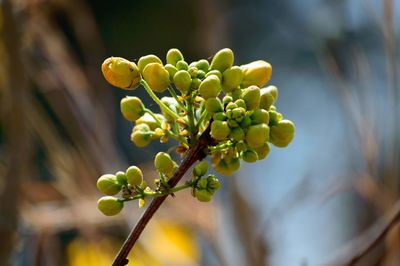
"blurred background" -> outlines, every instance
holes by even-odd
[[[279,88],[280,93],[277,108],[296,124],[296,136],[287,149],[273,148],[267,159],[251,165],[243,164],[236,176],[223,178],[223,186],[211,204],[198,203],[187,190],[167,200],[146,229],[130,256],[130,265],[220,265],[224,266],[261,265],[350,265],[359,247],[368,242],[370,230],[393,209],[400,196],[399,156],[400,146],[398,55],[397,51],[400,21],[400,2],[393,0],[263,0],[245,1],[233,0],[171,1],[17,0],[0,0],[0,265],[109,265],[126,236],[144,210],[130,203],[119,216],[105,217],[95,207],[99,195],[94,183],[101,174],[115,172],[133,164],[143,167],[147,178],[153,179],[152,155],[168,148],[155,143],[145,149],[138,149],[129,140],[131,125],[119,114],[119,101],[127,93],[107,85],[101,74],[100,65],[107,56],[121,56],[133,61],[150,52],[163,58],[170,47],[180,48],[188,62],[209,57],[221,48],[230,47],[234,52],[238,65],[262,58],[273,65],[273,74],[270,82]],[[398,222],[356,265],[400,265],[400,231]],[[142,88],[127,94],[141,96],[149,107],[158,111]]]

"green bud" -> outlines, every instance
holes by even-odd
[[[117,180],[120,185],[127,185],[127,177],[125,173],[121,171],[118,171],[115,175]]]
[[[184,60],[184,58],[182,54],[178,49],[174,48],[172,48],[167,52],[166,59],[167,63],[172,65],[175,66],[176,66],[177,62],[183,60]]]
[[[180,61],[178,61],[176,65],[176,68],[179,70],[186,70],[186,72],[189,68],[188,63],[182,60]]]
[[[205,77],[206,73],[202,70],[198,70],[197,74],[197,78],[202,79]]]
[[[143,77],[146,81],[152,90],[156,92],[163,92],[169,85],[170,84],[169,73],[164,67],[162,64],[156,63],[150,63],[145,66],[145,67],[143,71]]]
[[[199,190],[207,189],[207,183],[208,185],[207,180],[208,179],[203,178],[199,180],[196,185],[196,188],[201,189]]]
[[[98,200],[97,205],[98,209],[105,215],[108,216],[112,216],[117,214],[122,210],[123,206],[123,201],[122,201],[117,198],[110,196],[104,196]]]
[[[205,103],[205,107],[208,113],[211,114],[217,113],[219,112],[223,112],[223,107],[221,102],[219,98],[208,98]]]
[[[154,164],[158,172],[162,173],[168,176],[168,177],[172,176],[177,166],[177,164],[173,161],[168,153],[163,152],[159,152],[155,157]]]
[[[231,49],[227,48],[226,48],[217,52],[213,58],[211,64],[210,68],[213,70],[218,70],[222,73],[227,69],[231,67],[232,67],[234,60],[234,55]]]
[[[231,173],[231,174],[236,171],[240,168],[240,159],[238,158],[232,158],[227,164],[228,168]]]
[[[242,98],[245,102],[246,104],[247,110],[253,110],[259,107],[260,101],[260,89],[256,86],[251,86],[246,89],[243,90],[242,94]]]
[[[199,177],[203,176],[207,173],[208,169],[208,165],[207,161],[204,160],[200,162],[193,168],[193,174],[195,177]]]
[[[102,175],[97,181],[97,187],[101,193],[108,195],[114,195],[118,193],[121,189],[122,185],[118,182],[117,177],[114,175],[108,174],[104,174],[106,175]]]
[[[173,78],[176,88],[183,93],[185,93],[188,91],[189,91],[192,81],[191,75],[185,70],[181,70],[177,72]]]
[[[158,123],[157,122],[154,118],[153,116],[148,113],[145,113],[145,114],[135,121],[136,125],[143,124],[145,124],[149,126],[151,130],[154,130],[159,127]],[[160,121],[164,121],[164,119],[161,114],[156,114]]]
[[[270,142],[276,146],[279,147],[285,147],[290,143],[294,136],[295,127],[293,123],[289,120],[282,120],[278,122],[278,124],[271,127],[270,138]]]
[[[228,176],[232,174],[232,173],[229,169],[227,164],[224,159],[222,159],[217,163],[219,164],[213,165],[215,170],[216,171],[221,174],[226,175]]]
[[[268,124],[269,122],[269,112],[263,109],[256,109],[251,115],[250,117],[252,121],[253,124],[259,124],[263,123]]]
[[[195,190],[195,197],[201,202],[207,202],[211,201],[212,197],[212,194],[206,190],[204,189],[202,190]]]
[[[223,72],[222,81],[222,87],[224,91],[225,92],[229,92],[236,88],[241,84],[243,77],[243,73],[240,67],[236,66],[233,66]]]
[[[178,109],[178,104],[175,99],[175,98],[166,96],[161,98],[161,102],[162,102],[171,110],[175,113],[178,113],[177,107]],[[162,115],[163,115],[166,120],[170,122],[175,121],[175,118],[170,115],[170,114],[166,112],[164,108],[161,108]],[[156,123],[155,128],[158,127],[158,123]],[[154,122],[156,122],[154,119],[153,117]],[[164,119],[160,119],[161,121]]]
[[[124,98],[123,98],[120,103],[120,109],[125,119],[126,119],[133,122],[140,118],[140,117],[144,115],[145,111],[145,108],[140,98],[133,96],[128,96]]]
[[[277,99],[278,95],[278,89],[274,86],[269,86],[265,88],[262,88],[260,91],[261,96],[260,99],[260,108],[267,110],[271,107],[270,106],[274,104]]]
[[[242,89],[238,88],[233,90],[230,92],[230,94],[232,97],[234,101],[235,101],[242,98],[242,91],[243,93]]]
[[[227,95],[226,94],[223,98],[223,105],[226,106],[231,102],[233,101],[233,98],[231,96]]]
[[[212,75],[212,76],[207,77],[200,83],[199,88],[199,92],[201,96],[205,99],[212,98],[214,98],[218,96],[221,90],[221,86],[220,81],[217,76]]]
[[[220,187],[221,186],[219,181],[215,175],[211,174],[207,176],[207,186],[208,190],[212,192],[213,195],[217,189],[218,190]]]
[[[143,180],[143,174],[141,170],[141,169],[136,166],[130,166],[126,171],[127,182],[131,185],[134,186],[140,186]]]
[[[209,70],[209,63],[206,59],[202,59],[198,61],[198,63],[197,61],[195,65],[198,69],[203,71],[206,72]]]
[[[264,145],[259,147],[260,148],[256,148],[255,150],[257,153],[259,161],[260,160],[261,160],[265,159],[268,154],[270,150],[270,148],[268,144],[269,143],[264,143]]]
[[[245,134],[242,128],[238,127],[231,129],[231,134],[230,132],[229,138],[235,141],[239,141],[244,139],[245,138]]]
[[[238,107],[240,107],[246,109],[246,104],[244,100],[243,99],[239,99],[234,102]]]
[[[226,110],[232,110],[236,108],[237,108],[239,107],[235,104],[237,103],[231,102],[229,102],[226,106]]]
[[[257,85],[255,86],[261,87],[266,84],[269,80],[271,76],[272,70],[272,68],[270,64],[262,60],[258,60],[245,65],[242,65],[241,68],[243,72],[243,78],[242,85],[243,87],[247,87],[253,85]]]
[[[222,81],[222,73],[220,71],[216,70],[212,70],[208,72],[207,72],[205,76],[206,77],[214,75],[218,77],[220,81],[221,79]]]
[[[168,72],[169,73],[170,81],[173,82],[174,75],[178,72],[178,69],[174,66],[170,64],[166,64],[165,67],[165,68]]]
[[[260,124],[258,125],[253,125],[249,127],[247,132],[246,133],[246,137],[245,139],[247,144],[252,148],[257,148],[263,145],[269,138],[269,129],[268,125],[264,124]]]
[[[192,81],[191,85],[193,89],[198,89],[200,87],[201,81],[199,78],[193,78]]]
[[[258,160],[258,156],[257,152],[253,149],[250,149],[245,151],[240,155],[242,155],[242,159],[246,162],[251,163],[256,162]]]
[[[141,73],[143,73],[144,70],[147,65],[151,63],[157,63],[162,65],[163,64],[160,58],[155,55],[151,54],[149,55],[143,56],[139,58],[138,65],[138,67]]]
[[[281,121],[283,117],[281,113],[278,112],[272,108],[270,108],[269,115],[269,125],[271,126],[275,125],[279,123],[279,121]],[[273,107],[272,105],[271,107]]]
[[[232,110],[232,119],[233,119],[239,123],[242,121],[246,114],[246,110],[245,109],[241,107],[237,107]]]
[[[215,113],[213,116],[213,120],[225,121],[227,117],[226,116],[224,112],[217,112],[219,113]]]
[[[141,78],[141,75],[137,65],[133,62],[131,62],[123,58],[119,57],[111,57],[106,59],[103,63],[101,67],[103,75],[108,82],[112,85],[119,88],[130,90],[132,90],[139,86]]]
[[[236,120],[232,119],[228,119],[227,121],[230,128],[234,128],[239,127],[239,124]]]
[[[250,117],[249,116],[245,116],[244,118],[240,123],[240,127],[243,128],[247,128],[250,124],[251,126],[252,121]]]
[[[227,122],[226,121],[222,121],[216,120],[217,121],[213,121],[211,125],[211,135],[214,139],[219,140],[227,139],[225,138],[230,134],[230,129]]]
[[[189,67],[189,70],[188,71],[190,75],[192,78],[196,78],[198,73],[198,69],[197,68],[193,66],[194,67]]]
[[[248,145],[243,141],[238,141],[235,146],[236,150],[239,152],[244,151],[248,149]]]
[[[140,124],[133,127],[133,128],[131,136],[131,140],[136,146],[140,147],[144,147],[148,145],[151,141],[152,137],[152,132],[150,131],[150,127],[146,124]]]

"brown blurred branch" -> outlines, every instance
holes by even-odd
[[[114,266],[123,266],[128,263],[128,259],[126,258],[143,231],[147,224],[158,209],[168,196],[168,195],[160,197],[153,199],[149,206],[144,213],[136,225],[132,230],[119,251],[112,264]],[[176,171],[174,175],[168,182],[170,187],[175,187],[184,175],[195,162],[204,158],[205,156],[204,152],[203,152],[206,147],[212,143],[212,140],[210,134],[210,127],[208,127],[202,134],[196,144],[190,149],[179,167]]]

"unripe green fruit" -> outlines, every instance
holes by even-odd
[[[175,66],[176,66],[177,62],[183,60],[184,60],[184,58],[182,54],[178,49],[174,48],[172,48],[167,52],[166,59],[167,63],[172,65]]]
[[[141,73],[143,73],[144,70],[147,65],[151,63],[157,63],[162,65],[163,64],[160,58],[155,55],[151,54],[149,55],[143,56],[139,58],[138,65],[138,67]]]
[[[204,160],[200,162],[193,168],[193,174],[195,177],[199,177],[203,176],[207,173],[208,169],[208,165],[207,161]]]
[[[230,134],[230,129],[227,122],[226,121],[222,121],[216,120],[217,121],[213,121],[211,125],[211,135],[214,139],[219,140],[227,139],[225,138]]]
[[[203,189],[201,190],[195,190],[195,197],[201,202],[207,202],[211,201],[212,197],[211,192],[210,194],[207,190]]]
[[[146,81],[152,90],[156,92],[162,92],[168,87],[170,83],[169,76],[169,72],[165,69],[163,65],[158,63],[150,63],[145,66],[145,67],[143,71],[143,77]]]
[[[255,151],[256,151],[258,155],[258,159],[261,160],[265,159],[267,156],[270,150],[269,144],[268,143],[264,143],[264,145],[259,147],[260,148],[256,148]]]
[[[241,68],[243,72],[243,78],[242,85],[243,87],[247,87],[253,85],[257,85],[255,86],[261,87],[266,84],[269,80],[271,76],[272,70],[272,68],[270,64],[262,60],[258,60],[245,65],[242,65]]]
[[[199,78],[193,78],[192,80],[191,87],[194,89],[198,89],[200,87],[201,81]]]
[[[184,93],[185,93],[188,91],[189,91],[192,81],[191,75],[185,70],[180,70],[174,75],[173,80],[175,85],[178,90]]]
[[[118,193],[121,189],[122,186],[121,185],[118,181],[116,176],[114,175],[108,174],[104,174],[106,175],[102,175],[97,181],[97,187],[101,193],[108,195],[114,195]]]
[[[105,60],[102,65],[101,69],[104,76],[107,81],[112,85],[119,88],[130,90],[132,90],[139,86],[141,78],[141,73],[136,64],[125,59],[120,57],[110,57]]]
[[[248,128],[245,139],[247,144],[252,148],[257,148],[263,145],[269,138],[269,129],[268,125],[264,124],[261,124],[257,125],[253,125]]]
[[[259,107],[260,101],[260,89],[256,86],[251,86],[242,91],[242,99],[245,101],[247,110],[253,110]]]
[[[252,163],[256,162],[258,159],[258,155],[256,151],[252,149],[250,149],[245,151],[241,153],[242,157],[242,158],[245,162]]]
[[[125,119],[126,119],[133,122],[140,118],[140,117],[144,115],[145,111],[145,108],[140,98],[133,96],[134,97],[128,96],[124,98],[123,98],[120,103],[120,109]]]
[[[105,215],[108,216],[112,216],[118,214],[123,208],[123,201],[111,196],[104,196],[98,200],[97,205],[98,209]]]
[[[121,171],[118,171],[115,175],[118,183],[121,185],[127,185],[127,177],[125,173]]]
[[[200,94],[204,99],[213,98],[217,97],[221,90],[221,84],[219,78],[214,75],[207,77],[200,83],[199,88],[199,92]]]
[[[165,67],[165,68],[168,72],[169,73],[170,81],[173,82],[174,75],[178,72],[178,69],[174,66],[170,64],[166,64]]]
[[[189,68],[188,63],[182,60],[180,61],[178,61],[176,65],[176,68],[179,70],[186,70],[186,72]]]
[[[209,70],[209,63],[206,59],[203,59],[199,60],[199,61],[195,63],[195,65],[198,69],[203,71],[206,72]]]
[[[217,112],[219,113],[215,113],[213,116],[213,120],[225,121],[227,118],[224,112]]]
[[[172,176],[177,166],[177,164],[173,161],[168,153],[163,152],[159,152],[155,157],[154,164],[158,172],[162,173],[168,176]]]
[[[270,106],[274,104],[278,97],[278,89],[274,86],[269,86],[265,88],[262,88],[260,91],[261,95],[260,96],[260,108],[267,110],[271,107]]]
[[[218,70],[222,73],[227,69],[231,67],[232,67],[234,60],[234,55],[231,49],[228,48],[224,48],[216,53],[212,60],[210,67],[213,70]]]
[[[139,168],[135,166],[130,166],[126,171],[127,182],[131,185],[134,186],[140,186],[143,180],[143,174],[140,168]]]
[[[237,141],[243,140],[245,138],[245,134],[242,128],[238,127],[231,129],[231,134],[230,132],[229,138],[234,140]]]
[[[212,70],[208,72],[207,72],[205,76],[206,77],[214,75],[218,77],[220,81],[221,79],[222,81],[222,73],[220,71],[216,70]]]
[[[208,98],[205,103],[205,107],[208,113],[211,114],[217,113],[219,112],[223,112],[223,107],[221,102],[219,98]]]
[[[295,127],[293,123],[289,120],[282,120],[278,122],[278,124],[271,127],[270,138],[270,142],[276,146],[279,147],[285,147],[290,143],[294,136]]]
[[[243,77],[243,73],[240,67],[236,66],[233,66],[223,72],[222,81],[222,87],[224,91],[225,92],[229,92],[236,88],[241,84]]]
[[[256,109],[251,115],[250,117],[252,121],[253,124],[261,124],[263,123],[268,124],[269,122],[269,112],[263,109]]]

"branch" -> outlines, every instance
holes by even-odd
[[[152,201],[136,225],[132,230],[119,251],[112,264],[112,266],[122,266],[127,265],[128,261],[127,257],[130,251],[140,236],[147,224],[151,219],[154,214],[165,200],[169,196],[167,195],[153,199]],[[212,139],[210,135],[210,127],[208,127],[202,134],[199,139],[194,146],[190,149],[179,167],[176,171],[174,175],[168,182],[169,186],[172,188],[176,186],[183,176],[195,162],[204,158],[205,157],[204,150],[208,145],[212,143]]]

